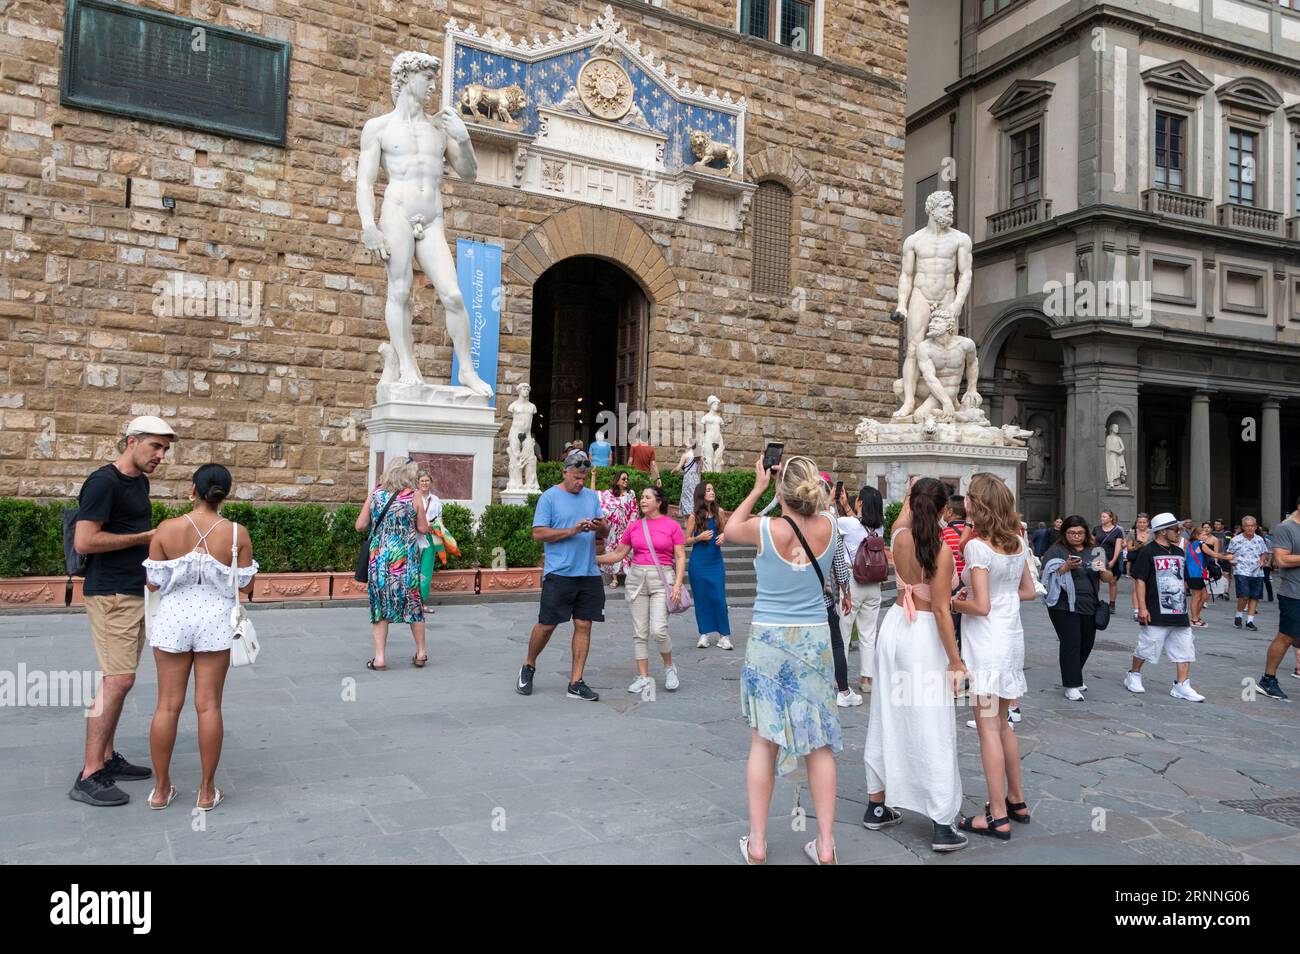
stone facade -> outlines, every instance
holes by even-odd
[[[9,124],[0,141],[0,331],[0,495],[47,497],[74,494],[87,472],[108,458],[124,420],[138,413],[161,413],[181,434],[172,462],[154,478],[158,497],[179,496],[192,467],[212,459],[233,467],[240,499],[338,502],[363,496],[367,467],[366,419],[379,373],[378,343],[383,339],[383,268],[359,243],[353,163],[362,122],[388,105],[387,65],[401,49],[423,49],[440,56],[449,17],[522,34],[562,30],[599,16],[603,3],[325,1],[305,7],[285,0],[196,0],[145,5],[291,42],[288,148],[263,145],[58,105],[64,5],[20,2],[6,11],[0,95]],[[825,4],[818,57],[736,34],[736,0],[671,0],[660,8],[622,0],[613,9],[630,33],[657,50],[684,80],[748,99],[745,181],[775,178],[793,192],[792,297],[777,299],[750,294],[751,230],[725,231],[453,180],[446,185],[448,236],[501,243],[506,261],[497,416],[504,423],[514,384],[529,375],[532,284],[551,262],[594,253],[621,265],[638,283],[649,302],[647,397],[650,408],[696,411],[710,392],[723,398],[729,465],[747,464],[769,438],[783,439],[829,468],[852,471],[853,426],[861,415],[888,413],[897,358],[896,332],[886,321],[901,242],[903,90],[907,21],[904,3],[867,0]],[[422,281],[416,295],[416,351],[430,380],[448,380],[452,354],[435,297]],[[189,316],[165,303],[176,272],[197,281],[230,282],[246,306]],[[498,486],[505,482],[504,427],[496,461]]]

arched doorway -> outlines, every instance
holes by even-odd
[[[1020,508],[1031,530],[1039,520],[1050,524],[1054,517],[1062,516],[1066,433],[1066,393],[1062,378],[1062,345],[1051,337],[1047,319],[1027,316],[1015,321],[1005,332],[1005,339],[994,362],[994,375],[1001,398],[1001,423],[1014,423],[1035,433],[1029,440],[1030,458],[1022,467],[1019,498]]]
[[[639,284],[617,265],[593,256],[576,256],[551,265],[534,284],[530,371],[531,399],[538,409],[536,420],[537,440],[547,460],[559,459],[565,444],[576,438],[589,445],[596,432],[601,411],[637,410],[643,403],[649,304]],[[610,443],[619,443],[614,433]]]

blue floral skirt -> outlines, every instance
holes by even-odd
[[[828,625],[767,625],[751,624],[742,674],[741,702],[743,715],[751,727],[763,738],[779,746],[777,775],[785,775],[796,768],[798,758],[827,745],[835,752],[842,750],[842,729],[836,710],[832,652]]]

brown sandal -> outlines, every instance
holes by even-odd
[[[386,671],[387,666],[376,666],[374,658],[372,658],[366,662],[366,668],[375,671]]]
[[[426,656],[422,658],[418,655],[413,657],[413,664],[418,668],[423,668],[427,662],[427,653]]]

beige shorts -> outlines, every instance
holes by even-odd
[[[85,596],[86,612],[91,624],[92,634],[100,669],[105,676],[135,674],[145,642],[144,597],[113,593],[113,595]]]

